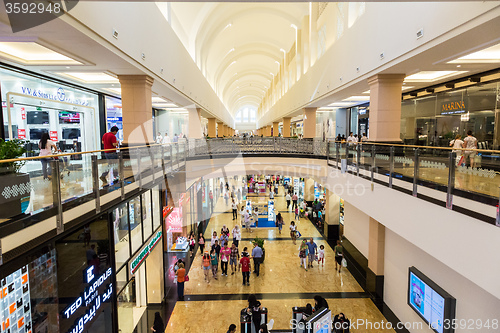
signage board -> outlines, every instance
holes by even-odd
[[[26,139],[26,130],[24,129],[20,129],[16,130],[18,131],[18,139]]]
[[[49,132],[50,140],[51,140],[55,142],[59,141],[58,140],[58,132],[56,131],[51,131]]]
[[[175,207],[177,208],[173,208],[171,213],[167,216],[166,221],[166,227],[167,233],[181,233],[182,231],[182,212],[180,207]]]
[[[275,215],[274,200],[269,200],[268,203],[268,221],[274,222],[275,220]]]
[[[149,255],[162,238],[162,231],[158,231],[143,248],[135,258],[131,261],[130,270],[131,274],[134,274]]]

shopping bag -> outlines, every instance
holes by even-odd
[[[343,258],[341,264],[342,262],[342,266],[344,267],[347,267],[347,262],[345,258]]]
[[[189,277],[187,274],[185,277],[185,282],[188,282],[189,281]]]
[[[299,238],[301,237],[301,233],[298,231],[296,231],[296,237]]]
[[[465,164],[465,159],[464,155],[461,155],[457,164],[457,166],[464,166]]]

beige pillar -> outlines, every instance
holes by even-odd
[[[213,138],[214,138],[217,136],[216,125],[216,119],[214,118],[208,118],[208,137]]]
[[[222,122],[217,122],[217,136],[218,138],[222,138],[224,134],[223,135],[224,130],[223,126],[224,126]]]
[[[369,141],[386,142],[401,142],[400,134],[401,114],[401,98],[402,86],[405,74],[383,74],[381,75],[376,75],[368,79],[368,83],[370,87],[370,115],[369,120],[370,124]]]
[[[188,114],[189,118],[188,123],[188,138],[197,139],[199,139],[203,137],[203,131],[201,123],[201,108],[188,108]]]
[[[310,178],[305,178],[304,199],[307,201],[313,201],[314,199],[314,179]]]
[[[125,144],[139,145],[154,142],[153,124],[152,117],[152,94],[151,89],[154,79],[146,75],[119,75],[118,78],[120,82],[122,95],[123,138],[124,137]]]
[[[273,130],[273,136],[277,137],[279,133],[279,122],[273,122],[272,126]]]
[[[312,138],[316,137],[316,112],[317,108],[305,108],[304,110],[303,131],[303,138]],[[371,113],[371,108],[370,111]]]
[[[384,276],[384,269],[385,247],[385,226],[381,224],[370,216],[369,233],[369,244],[368,263],[368,267],[375,275],[380,276]]]
[[[337,240],[339,238],[340,212],[340,197],[335,194],[329,190],[325,188],[325,215],[324,219],[325,223],[324,231],[327,239]],[[337,226],[335,227],[327,227],[330,225]]]
[[[284,117],[283,120],[283,134],[282,132],[283,137],[289,138],[290,136],[290,127],[291,117]]]
[[[267,125],[269,126],[266,126],[266,136],[270,137],[271,135],[271,125]]]

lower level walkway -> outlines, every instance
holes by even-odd
[[[275,319],[273,330],[291,331],[290,322],[292,315],[292,308],[296,306],[304,306],[308,303],[314,304],[313,296],[319,294],[327,300],[333,315],[343,312],[352,321],[362,319],[373,322],[388,322],[346,268],[340,274],[335,270],[334,252],[312,223],[303,218],[296,222],[302,235],[295,246],[290,238],[289,227],[294,215],[287,210],[282,187],[279,188],[280,193],[275,199],[277,210],[281,212],[285,221],[281,236],[276,228],[254,228],[252,233],[242,230],[242,239],[239,246],[239,253],[246,246],[250,252],[253,247],[250,241],[256,236],[264,238],[265,259],[260,269],[260,276],[251,273],[249,286],[242,286],[242,272],[232,272],[229,266],[228,276],[221,276],[220,263],[217,275],[218,279],[213,279],[210,273],[210,283],[204,280],[200,252],[196,253],[189,272],[190,281],[185,283],[185,300],[177,302],[167,325],[166,332],[193,332],[226,332],[230,324],[236,324],[239,332],[240,320],[240,310],[246,307],[248,295],[254,293],[261,302],[263,307],[268,308],[268,320]],[[224,199],[220,197],[215,204],[214,212],[205,232],[205,237],[209,248],[211,234],[215,230],[219,236],[222,226],[226,225],[231,232],[235,224],[240,224],[240,218],[233,220],[230,203],[226,206]],[[299,241],[313,237],[315,244],[325,246],[325,266],[318,266],[317,262],[307,271],[299,265]],[[351,332],[394,332],[393,330],[367,329],[363,328],[352,329]],[[253,201],[265,200],[254,196]],[[232,244],[232,234],[229,243]]]

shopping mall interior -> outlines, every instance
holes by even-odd
[[[181,332],[310,333],[350,332],[441,333],[500,332],[500,289],[497,279],[500,274],[500,127],[500,59],[500,1],[354,1],[350,2],[260,1],[56,1],[4,0],[0,10],[0,197],[0,333],[112,333]]]

